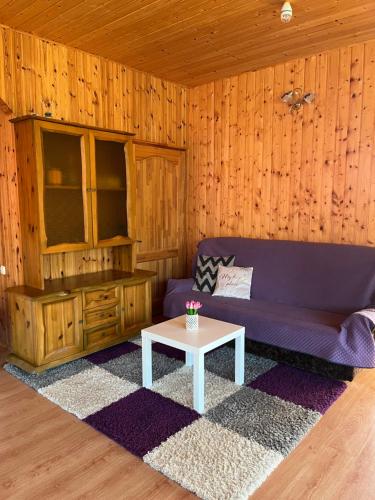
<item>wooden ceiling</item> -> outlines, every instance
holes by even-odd
[[[282,0],[43,0],[0,0],[0,23],[95,54],[100,55],[161,77],[190,86],[196,85],[249,70],[253,70],[342,45],[375,38],[375,0],[293,0],[294,18],[290,24],[282,24],[279,17]]]

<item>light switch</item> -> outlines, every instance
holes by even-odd
[[[0,268],[0,274],[2,275],[6,275],[6,267],[3,265],[1,265]]]

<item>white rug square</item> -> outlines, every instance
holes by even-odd
[[[66,379],[58,381],[53,384],[38,390],[38,392],[50,400],[81,419],[85,418],[90,415],[113,403],[139,389],[139,386],[131,382],[121,379],[105,370],[98,367],[94,367],[83,371]]]
[[[193,371],[192,367],[183,366],[178,370],[165,376],[158,380],[153,385],[152,390],[181,404],[193,409]],[[231,381],[218,376],[211,372],[205,370],[205,412],[219,404],[225,399],[240,390],[243,387],[238,385]]]
[[[284,459],[280,453],[268,449],[253,440],[245,438],[202,417],[172,436],[144,457],[144,461],[170,478],[196,494],[200,497],[207,500],[225,500],[244,499],[253,493],[279,463]]]

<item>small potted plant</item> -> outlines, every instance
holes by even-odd
[[[195,301],[191,300],[186,302],[186,330],[189,331],[194,331],[198,330],[199,326],[199,320],[198,311],[202,306],[202,305],[199,301]]]

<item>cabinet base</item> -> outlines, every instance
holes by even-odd
[[[113,340],[105,345],[93,347],[93,348],[84,350],[72,355],[46,363],[42,365],[36,366],[12,353],[7,356],[6,361],[31,374],[36,374],[41,373],[47,370],[75,360],[110,347],[126,342],[135,337],[139,334],[141,329],[145,328],[151,324],[149,323],[145,323],[128,330],[126,336]]]

